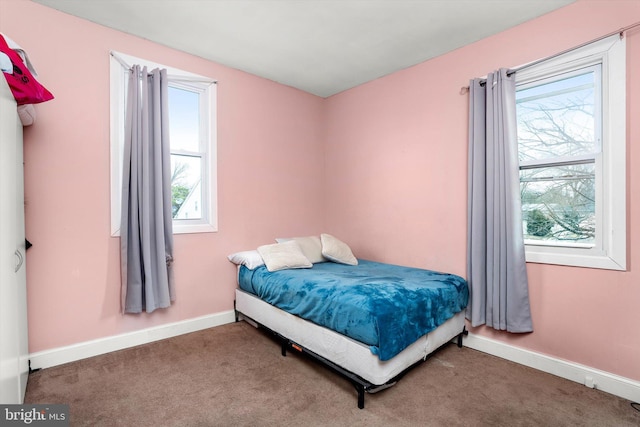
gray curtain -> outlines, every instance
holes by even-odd
[[[124,313],[151,312],[158,308],[167,308],[175,298],[172,264],[173,260],[173,240],[171,202],[169,133],[168,116],[168,87],[166,70],[155,69],[148,74],[146,67],[141,70],[137,64],[130,69],[127,97],[120,238],[121,242],[121,304]]]
[[[529,332],[533,330],[529,301],[528,284],[522,226],[516,127],[515,75],[509,76],[505,68],[488,75],[485,83],[479,79],[474,79],[470,83],[468,215],[467,273],[471,298],[465,314],[473,326],[486,325],[495,329],[513,332]]]

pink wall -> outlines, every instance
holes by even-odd
[[[327,130],[325,159],[329,172],[326,176],[326,225],[350,244],[357,256],[449,271],[465,275],[468,95],[460,95],[460,88],[467,85],[470,78],[482,76],[498,67],[512,67],[554,54],[634,23],[640,21],[640,1],[593,1],[577,2],[560,10],[469,46],[334,96],[327,100]],[[472,332],[513,345],[592,367],[640,381],[640,285],[639,252],[633,249],[640,248],[640,215],[637,198],[630,196],[628,200],[628,272],[622,272],[533,264],[528,265],[531,302],[535,333],[523,335],[501,333],[478,327]],[[627,36],[628,67],[628,193],[634,195],[640,178],[640,152],[638,145],[640,106],[640,30],[633,30]]]
[[[563,50],[640,20],[640,1],[582,1],[501,34],[335,96],[326,100],[75,18],[25,0],[0,1],[0,30],[18,41],[32,56],[42,81],[57,97],[54,101],[38,106],[38,122],[25,130],[26,210],[27,236],[35,245],[28,251],[28,272],[30,351],[35,352],[231,309],[235,284],[234,270],[225,257],[232,251],[253,248],[277,236],[330,231],[351,244],[357,256],[465,274],[466,226],[467,96],[458,93],[468,80],[501,66],[515,66]],[[219,79],[218,94],[219,233],[176,236],[176,272],[178,300],[170,309],[142,316],[119,315],[119,240],[109,237],[109,102],[108,52],[112,49]],[[529,264],[530,288],[535,333],[521,336],[495,333],[480,327],[475,333],[640,381],[640,310],[640,276],[635,249],[640,243],[640,211],[635,199],[629,196],[629,272],[619,272]],[[640,66],[640,31],[628,34],[628,148],[629,194],[633,194],[640,170],[640,153],[634,147],[640,128],[640,82],[634,77]]]
[[[25,129],[25,181],[27,238],[35,245],[27,252],[30,352],[36,352],[232,309],[235,284],[235,268],[225,257],[233,251],[250,249],[281,236],[320,232],[323,219],[321,213],[323,164],[316,160],[322,156],[323,99],[88,22],[24,0],[1,0],[0,5],[0,30],[18,42],[30,54],[42,82],[57,98],[37,107],[38,117],[35,125]],[[170,309],[157,311],[151,315],[120,315],[119,310],[119,239],[110,237],[109,102],[109,50],[114,50],[218,79],[218,145],[219,233],[175,235],[175,269],[177,301]]]

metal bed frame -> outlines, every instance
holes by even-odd
[[[234,307],[236,322],[241,321],[240,317],[249,320],[250,323],[271,333],[281,344],[281,353],[283,357],[287,357],[287,350],[291,350],[302,354],[328,368],[352,383],[356,390],[358,397],[357,403],[359,410],[364,408],[365,393],[373,394],[393,386],[410,370],[426,361],[432,355],[451,342],[447,342],[423,358],[419,360],[385,383],[380,385],[376,385],[349,371],[286,337],[256,321],[250,317],[238,311]],[[455,337],[457,346],[461,349],[463,336],[468,335],[468,332],[464,326],[463,330]]]

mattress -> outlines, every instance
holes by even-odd
[[[292,269],[270,272],[263,266],[250,270],[244,266],[239,269],[239,287],[268,303],[292,314],[337,332],[369,346],[371,352],[377,355],[383,361],[391,359],[422,336],[439,326],[466,307],[468,299],[468,288],[465,280],[457,275],[364,260],[360,260],[357,266],[346,265],[329,262],[316,264],[311,269]]]
[[[369,346],[324,327],[318,325],[286,312],[263,301],[251,294],[240,289],[236,289],[236,310],[250,319],[272,330],[340,366],[344,369],[355,374],[374,385],[384,385],[420,360],[424,360],[428,355],[460,334],[464,328],[464,312],[460,312],[429,333],[422,336],[390,360],[382,361],[370,350]]]

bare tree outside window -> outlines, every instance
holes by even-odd
[[[180,208],[185,201],[191,189],[184,183],[184,178],[186,174],[188,167],[187,163],[177,163],[172,169],[171,181],[172,197],[172,217],[175,218]]]
[[[528,241],[551,244],[593,244],[596,236],[595,157],[600,151],[600,124],[596,119],[600,100],[597,65],[568,75],[560,75],[518,88],[517,95],[517,114],[521,193],[524,237]]]
[[[198,219],[202,217],[201,206],[202,206],[201,181],[201,160],[199,157],[183,155],[177,155],[171,154],[171,161],[172,174],[171,178],[172,198],[172,214],[174,219]]]

